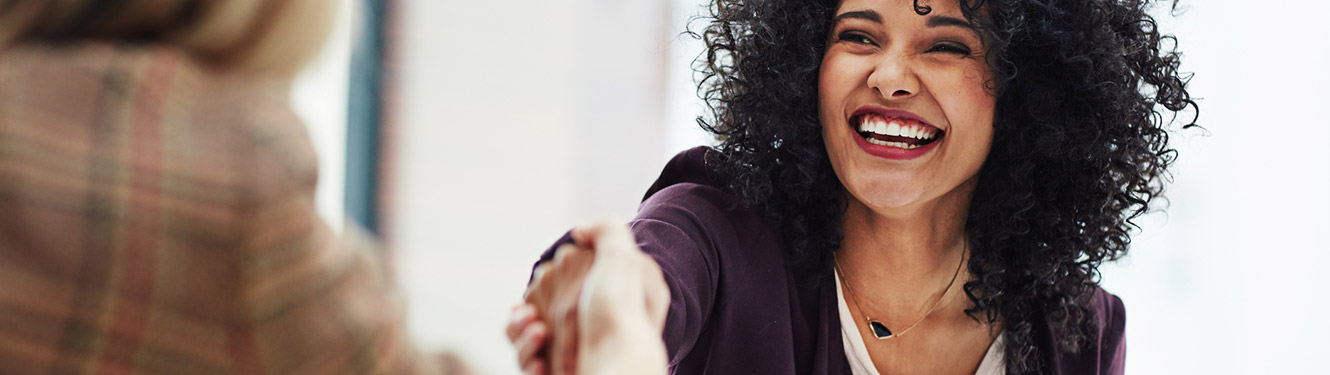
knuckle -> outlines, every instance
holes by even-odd
[[[574,303],[569,306],[564,307],[559,310],[558,315],[560,321],[566,324],[569,324],[576,321],[578,315],[577,308]]]
[[[525,314],[514,314],[511,318],[506,328],[506,332],[509,337],[510,341],[515,340],[519,335],[522,330],[522,328],[526,326],[525,321]]]

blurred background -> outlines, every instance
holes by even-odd
[[[509,311],[519,299],[536,256],[574,224],[604,216],[631,217],[643,192],[673,153],[712,142],[693,121],[704,110],[693,89],[691,63],[701,50],[700,43],[679,33],[706,6],[700,0],[534,0],[467,2],[451,0],[339,0],[344,8],[335,36],[316,64],[302,75],[293,94],[298,111],[309,124],[322,161],[319,209],[336,228],[350,220],[375,230],[386,244],[408,298],[411,333],[424,348],[456,350],[483,374],[517,374],[514,355],[501,332]],[[1124,299],[1128,309],[1128,374],[1324,374],[1322,362],[1330,355],[1330,296],[1319,273],[1330,260],[1324,235],[1330,228],[1330,82],[1329,3],[1306,0],[1259,4],[1236,0],[1182,2],[1180,17],[1169,16],[1167,6],[1157,12],[1163,31],[1177,35],[1184,55],[1183,70],[1196,73],[1190,91],[1200,99],[1202,130],[1175,131],[1171,142],[1180,152],[1166,210],[1142,218],[1129,258],[1103,268],[1103,286]]]

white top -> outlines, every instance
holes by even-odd
[[[856,321],[850,312],[842,291],[840,277],[837,273],[834,278],[836,283],[843,344],[853,375],[880,375],[872,361],[859,330],[855,325]],[[1004,336],[1000,334],[989,347],[976,372],[976,375],[1005,375],[1005,368],[1000,345]]]

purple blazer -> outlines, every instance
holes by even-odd
[[[671,291],[671,300],[664,336],[672,374],[790,374],[851,375],[842,341],[835,282],[813,282],[818,275],[793,267],[778,230],[755,208],[741,208],[719,174],[705,164],[706,147],[699,147],[681,153],[668,163],[658,180],[651,187],[630,226],[641,249],[659,262]],[[1051,368],[1062,374],[1119,374],[1123,373],[1125,313],[1120,299],[1099,289],[1094,300],[1100,334],[1093,344],[1077,353],[1061,352],[1048,327],[1039,327],[1036,344],[1052,363]],[[540,257],[542,262],[551,258],[556,247],[572,240],[566,235]]]

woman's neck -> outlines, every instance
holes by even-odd
[[[859,298],[869,305],[887,309],[905,308],[936,299],[956,272],[966,249],[965,227],[972,188],[966,184],[952,192],[932,201],[901,208],[876,209],[852,199],[843,218],[844,239],[836,256],[841,269],[856,289],[861,290]],[[957,282],[962,284],[966,278],[962,277]]]

